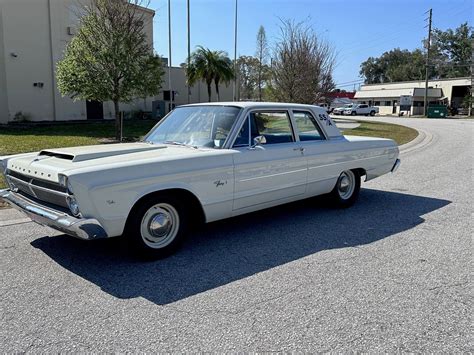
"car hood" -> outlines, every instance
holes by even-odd
[[[70,160],[73,162],[78,162],[101,158],[124,155],[134,153],[157,150],[166,148],[166,145],[155,145],[147,143],[125,143],[119,144],[98,145],[77,147],[54,149],[49,149],[43,150],[38,154],[38,158],[45,157],[56,157],[62,159]]]
[[[37,178],[55,182],[59,181],[58,174],[70,175],[77,172],[96,171],[109,167],[115,167],[145,164],[149,162],[154,162],[194,158],[200,155],[209,155],[226,154],[227,150],[200,148],[196,149],[191,147],[143,143],[121,143],[119,144],[110,144],[67,148],[49,149],[33,153],[7,157],[7,169],[22,174]]]

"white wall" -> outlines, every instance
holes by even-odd
[[[35,121],[52,120],[75,120],[86,119],[86,101],[74,101],[68,97],[62,97],[57,88],[54,72],[58,61],[62,59],[65,47],[72,38],[68,33],[68,27],[77,27],[78,19],[76,15],[78,11],[77,0],[0,0],[0,123],[6,123],[13,120],[14,114],[20,111],[31,116],[31,120]],[[149,43],[153,44],[153,11],[140,9],[145,15],[145,30]],[[146,108],[141,98],[135,105],[122,105],[124,110],[131,107],[151,110],[151,102],[153,98],[148,98]],[[104,103],[104,118],[112,117],[113,105],[109,103]],[[45,85],[41,88],[32,86],[34,82],[41,82]],[[13,57],[10,53],[15,53],[17,57]]]
[[[5,67],[4,63],[5,61],[5,55],[3,37],[3,22],[2,20],[3,16],[3,12],[0,6],[0,124],[8,123],[8,104],[7,87]]]
[[[7,0],[2,3],[4,44],[4,53],[6,80],[8,92],[8,118],[11,120],[15,114],[20,111],[31,114],[34,120],[45,120],[53,118],[53,90],[50,40],[49,35],[49,21],[48,0]],[[42,88],[32,86],[35,81],[45,83]],[[13,57],[10,53],[14,53],[18,57]]]

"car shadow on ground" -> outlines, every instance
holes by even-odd
[[[33,241],[32,245],[41,250],[61,266],[100,287],[103,291],[122,299],[142,297],[157,304],[164,305],[229,283],[324,250],[357,246],[375,242],[414,227],[424,222],[423,215],[446,206],[450,201],[386,191],[363,189],[358,203],[351,208],[343,210],[325,208],[324,198],[312,199],[297,202],[203,226],[193,233],[180,251],[167,259],[150,262],[141,262],[130,258],[121,248],[119,238],[86,242],[65,235],[50,237],[46,236]]]

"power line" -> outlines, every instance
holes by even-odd
[[[338,86],[344,84],[351,84],[355,83],[362,82],[365,80],[363,79],[359,79],[357,80],[349,81],[336,84],[336,86]]]

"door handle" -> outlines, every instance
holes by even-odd
[[[302,154],[305,150],[305,148],[301,147],[296,147],[298,148],[293,148],[294,151],[300,151]]]

